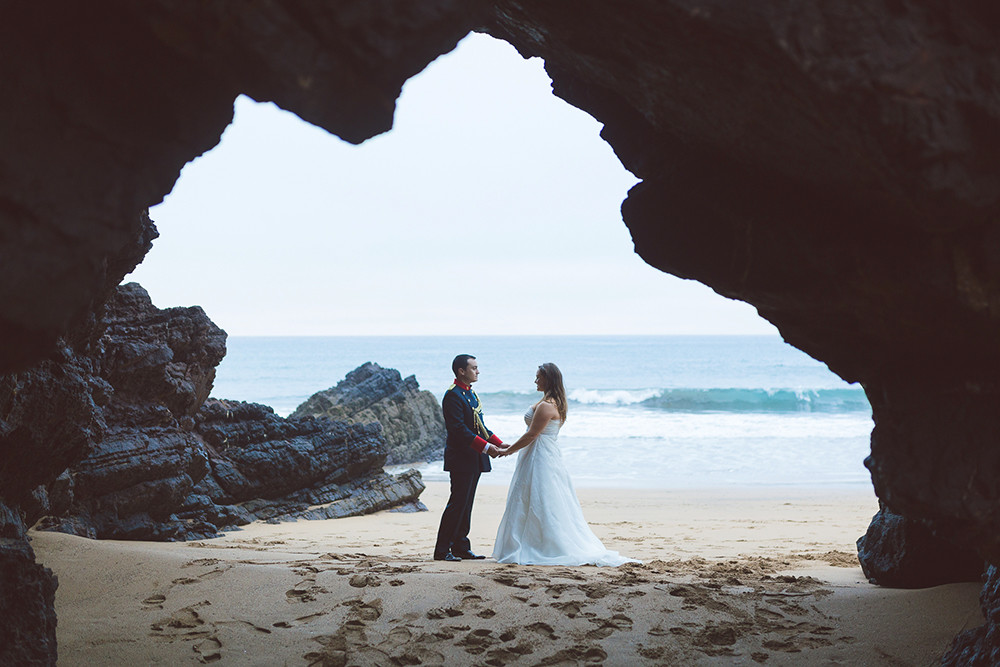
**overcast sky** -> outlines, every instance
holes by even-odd
[[[355,147],[273,106],[241,97],[235,103],[235,119],[216,148],[185,166],[171,194],[149,212],[161,233],[143,263],[127,279],[143,283],[157,307],[199,305],[231,335],[560,334],[775,334],[775,329],[746,304],[722,298],[703,285],[661,273],[642,262],[621,219],[620,205],[635,180],[599,135],[601,124],[551,94],[550,82],[539,59],[523,60],[509,44],[481,35],[470,35],[451,53],[441,57],[403,87],[392,130]]]

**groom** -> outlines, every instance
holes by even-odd
[[[475,493],[481,473],[491,471],[490,457],[495,457],[507,448],[498,437],[486,428],[482,418],[482,407],[476,394],[471,387],[480,374],[475,356],[463,354],[457,356],[451,364],[456,381],[445,393],[442,403],[447,435],[444,457],[444,469],[450,473],[450,496],[442,517],[433,556],[435,560],[454,561],[486,558],[472,552],[468,536]]]

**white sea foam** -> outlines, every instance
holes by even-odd
[[[790,413],[689,413],[609,407],[604,409],[571,410],[566,423],[560,432],[562,437],[608,439],[650,438],[668,440],[672,438],[732,439],[736,437],[814,438],[834,435],[867,439],[872,429],[870,416],[856,413]],[[520,435],[526,430],[522,414],[490,414],[488,421],[489,427],[506,439],[512,434]]]
[[[568,397],[570,401],[582,404],[613,405],[633,405],[661,395],[663,390],[646,389],[630,390],[619,389],[611,390],[576,389],[570,391]]]

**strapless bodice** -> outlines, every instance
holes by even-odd
[[[557,435],[562,424],[561,420],[553,419],[546,426],[544,430],[543,428],[542,434],[551,435]],[[524,418],[526,425],[530,425],[536,407],[532,404],[528,409],[524,416]]]

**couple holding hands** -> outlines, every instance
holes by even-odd
[[[472,387],[480,374],[475,356],[464,354],[456,356],[452,365],[455,381],[445,394],[442,403],[447,434],[443,468],[450,473],[450,496],[442,517],[434,551],[434,560],[455,561],[486,558],[472,552],[469,537],[472,508],[480,474],[491,470],[490,458],[520,453],[508,492],[505,511],[496,536],[493,557],[497,562],[548,565],[600,565],[617,566],[627,562],[638,562],[606,549],[587,524],[561,456],[556,437],[567,416],[567,399],[560,370],[552,363],[541,364],[536,373],[535,384],[543,398],[529,408],[525,416],[527,430],[513,445],[506,445],[484,424],[482,407]]]

